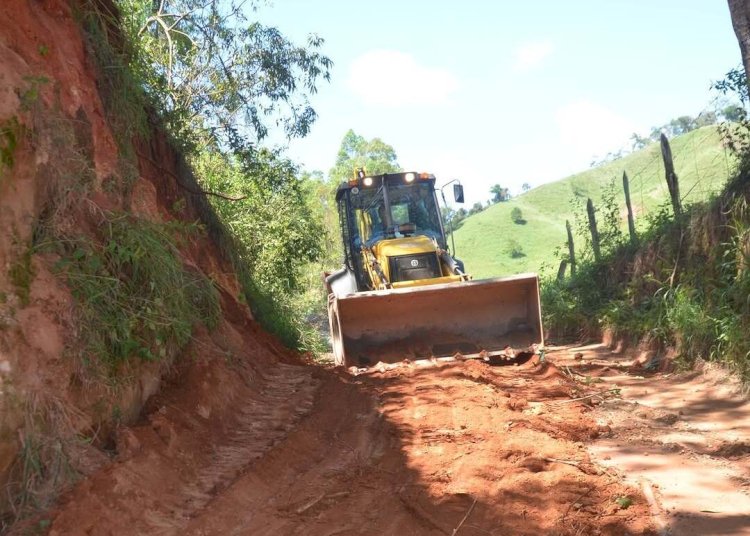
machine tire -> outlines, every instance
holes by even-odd
[[[340,324],[339,317],[334,301],[329,302],[329,322],[332,350],[335,366],[345,366],[343,343]]]

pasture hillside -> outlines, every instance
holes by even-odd
[[[645,223],[645,217],[669,202],[669,197],[659,143],[653,143],[646,147],[616,160],[554,182],[539,186],[508,201],[497,203],[466,219],[455,233],[456,255],[465,262],[468,271],[478,278],[493,277],[530,271],[549,273],[557,269],[556,248],[565,246],[566,240],[565,222],[568,218],[573,226],[576,212],[581,213],[588,197],[600,205],[605,189],[614,181],[618,202],[622,208],[623,226],[626,221],[625,202],[622,190],[622,175],[625,170],[630,178],[631,197],[638,227]],[[734,167],[731,155],[724,147],[717,127],[709,125],[670,140],[684,205],[705,200],[721,189]],[[520,208],[523,220],[519,223],[513,221],[511,214],[514,208]],[[583,237],[577,237],[577,250],[583,245]]]

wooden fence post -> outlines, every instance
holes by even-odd
[[[574,244],[572,232],[570,224],[568,220],[566,220],[566,226],[568,242],[569,257],[569,261],[571,266],[571,275],[574,276],[576,272],[576,265]]]
[[[560,282],[563,280],[567,266],[567,260],[563,259],[560,263],[560,264],[557,275],[557,281]]]
[[[636,238],[636,233],[634,221],[634,216],[632,207],[631,202],[629,184],[629,180],[626,172],[624,170],[623,175],[623,186],[625,197],[626,204],[627,208],[628,225],[631,242],[635,242],[637,237]]]
[[[669,141],[663,132],[660,137],[661,148],[665,169],[666,181],[668,186],[675,217],[679,216],[682,211],[678,178],[674,170],[673,158]]]
[[[595,261],[599,263],[601,255],[599,237],[595,215],[595,209],[592,200],[589,198],[587,202],[587,209],[589,225],[592,241],[592,245]]]

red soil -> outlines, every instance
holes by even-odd
[[[140,425],[120,430],[117,461],[76,487],[53,515],[51,534],[446,534],[451,534],[468,513],[459,534],[651,534],[651,523],[647,502],[609,473],[591,463],[584,444],[600,433],[583,403],[548,404],[568,399],[572,384],[550,364],[494,368],[476,361],[419,367],[413,365],[357,376],[311,366],[272,364],[252,366],[240,355],[235,361],[215,352],[201,353],[210,336],[204,334],[195,345],[196,361],[174,378],[174,384],[150,404],[150,412]],[[212,337],[226,341],[229,353],[253,342],[251,337],[231,331]],[[630,495],[633,505],[623,510],[614,499]]]

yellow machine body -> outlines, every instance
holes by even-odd
[[[509,277],[474,281],[463,271],[463,264],[448,253],[442,225],[437,217],[438,209],[433,176],[410,174],[421,178],[412,186],[404,183],[409,174],[400,173],[380,176],[342,184],[337,193],[346,257],[345,268],[326,277],[326,285],[329,291],[328,308],[332,347],[336,364],[359,367],[405,360],[451,357],[512,359],[537,352],[543,345],[539,286],[537,274],[522,274]],[[386,230],[380,235],[377,229],[380,218]],[[394,192],[384,191],[381,196],[375,195],[392,186]],[[431,198],[426,194],[428,185]]]
[[[390,288],[398,288],[413,287],[461,281],[463,276],[453,274],[441,263],[438,254],[438,249],[434,241],[424,236],[413,236],[404,238],[385,239],[378,242],[372,247],[371,253],[382,268],[386,281],[381,281],[381,288],[388,288],[386,282],[390,284]],[[440,277],[425,278],[405,281],[392,281],[389,258],[419,254],[434,254],[440,266]],[[371,273],[371,278],[378,279],[377,275]]]

